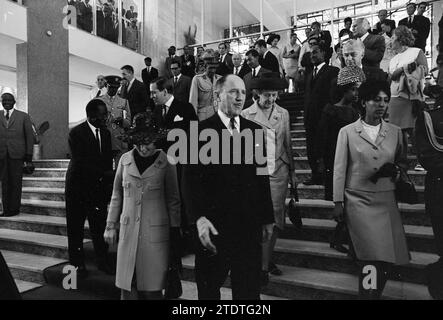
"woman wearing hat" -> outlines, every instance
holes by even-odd
[[[279,63],[280,70],[280,74],[283,75],[284,73],[283,57],[283,53],[281,49],[278,46],[278,44],[281,39],[280,35],[276,34],[271,34],[267,40],[267,44],[271,46],[268,50],[275,55]]]
[[[165,137],[167,132],[156,125],[148,114],[141,114],[136,116],[134,120],[135,126],[126,132],[121,139],[136,148],[122,156],[115,177],[113,194],[108,215],[106,231],[104,237],[111,246],[117,242],[117,228],[119,228],[117,260],[116,286],[122,290],[122,299],[127,300],[136,297],[147,300],[163,298],[162,291],[165,287],[171,249],[170,228],[180,227],[180,201],[176,170],[175,166],[170,163],[167,156],[163,151],[155,149],[154,144],[157,140]]]
[[[355,105],[358,100],[358,88],[366,79],[362,69],[356,66],[344,67],[339,73],[337,80],[337,85],[335,89],[335,94],[337,103],[326,105],[323,111],[319,125],[317,141],[317,149],[323,161],[325,169],[325,200],[332,201],[333,193],[333,174],[335,154],[337,139],[340,129],[354,122],[359,118],[359,114]]]
[[[251,84],[253,89],[257,89],[259,99],[249,108],[242,112],[242,116],[247,119],[255,122],[262,126],[266,131],[267,135],[267,145],[268,163],[270,174],[271,195],[272,197],[276,226],[272,239],[268,242],[263,244],[263,262],[262,260],[263,280],[264,284],[267,283],[268,273],[275,275],[281,275],[282,273],[271,261],[272,254],[280,231],[284,229],[285,221],[285,205],[288,189],[288,183],[291,183],[294,188],[296,186],[295,169],[292,152],[290,125],[290,117],[288,111],[282,108],[276,104],[279,92],[287,88],[287,84],[285,80],[280,78],[279,73],[269,73],[253,80]],[[271,138],[275,143],[275,148],[269,148],[269,142]]]

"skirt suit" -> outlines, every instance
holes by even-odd
[[[406,152],[403,143],[403,135],[399,127],[383,122],[377,138],[374,143],[363,128],[362,120],[358,121],[342,129],[339,134],[336,153],[334,171],[334,202],[344,202],[345,208],[345,217],[358,261],[380,261],[400,265],[409,264],[410,258],[403,225],[395,196],[395,183],[389,178],[381,178],[375,184],[369,180],[385,163],[395,163],[399,164],[405,161]]]
[[[116,175],[110,209],[108,216],[108,222],[116,223],[120,220],[120,227],[117,260],[116,287],[131,292],[131,286],[134,275],[136,276],[137,291],[159,291],[165,288],[166,277],[169,264],[170,238],[170,227],[180,227],[180,199],[175,165],[171,165],[166,154],[162,151],[158,150],[159,155],[150,167],[140,174],[133,154],[138,151],[134,150],[123,155],[120,161]]]
[[[273,203],[275,221],[276,225],[280,230],[284,230],[285,220],[285,212],[286,208],[285,204],[288,192],[288,185],[290,181],[290,173],[295,170],[292,154],[290,126],[290,120],[288,111],[276,105],[269,119],[263,114],[256,102],[250,107],[242,112],[242,116],[247,119],[255,122],[260,125],[266,130],[267,140],[267,149],[268,163],[270,178],[271,195]],[[274,141],[275,148],[270,148],[270,141]]]

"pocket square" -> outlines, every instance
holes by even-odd
[[[178,115],[177,114],[174,120],[174,122],[179,122],[184,120],[184,118],[183,118]]]

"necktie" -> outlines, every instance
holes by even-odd
[[[256,70],[257,69],[253,68],[253,77],[256,77]]]
[[[176,85],[178,81],[178,77],[176,75],[174,82],[175,86]]]
[[[411,15],[409,18],[409,24],[412,24],[413,17]]]
[[[9,111],[10,110],[6,110],[6,119],[8,122],[10,118]]]
[[[165,118],[167,113],[167,107],[168,106],[164,105],[162,107],[162,112],[163,118]]]
[[[317,66],[314,68],[314,72],[313,77],[316,78],[317,76],[318,71],[318,67]]]
[[[96,98],[100,97],[102,92],[100,91],[102,90],[98,90],[96,97]]]
[[[238,74],[239,67],[235,67],[236,71],[235,70],[235,75],[239,75]]]
[[[231,118],[230,121],[230,127],[232,131],[232,132],[237,131],[238,131],[236,127],[236,123],[235,118]]]
[[[99,151],[101,154],[101,147],[100,138],[100,134],[99,136],[100,131],[97,127],[96,130],[96,139],[99,147]]]

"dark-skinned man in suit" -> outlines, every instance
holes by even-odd
[[[144,61],[146,66],[146,68],[142,70],[142,79],[145,86],[149,96],[150,94],[149,87],[151,82],[159,77],[159,73],[157,69],[152,66],[152,60],[150,57],[146,57]]]
[[[18,215],[20,212],[22,189],[23,166],[25,162],[32,163],[34,137],[31,120],[28,114],[18,110],[14,107],[16,103],[13,93],[4,93],[1,97],[1,102],[4,109],[0,111],[0,178],[1,184],[0,188],[3,208],[3,216],[10,217]]]
[[[136,79],[134,75],[134,69],[131,65],[127,65],[121,68],[122,76],[126,83],[122,89],[121,97],[128,100],[131,116],[131,121],[135,116],[137,114],[146,112],[148,108],[150,108],[149,96],[148,95],[147,90],[144,84]]]
[[[169,81],[172,86],[173,90],[173,94],[176,99],[183,102],[187,102],[189,101],[192,79],[186,76],[181,73],[181,65],[179,61],[173,61],[171,65],[171,69],[172,77]]]
[[[311,59],[314,66],[313,72],[307,74],[305,97],[305,107],[304,118],[306,133],[306,139],[308,160],[312,171],[312,175],[310,179],[304,182],[305,185],[319,185],[323,183],[323,179],[319,167],[320,161],[315,148],[317,133],[317,128],[323,108],[331,101],[329,94],[332,82],[338,75],[339,69],[335,67],[329,66],[325,63],[325,57],[327,53],[327,49],[321,44],[311,46]]]
[[[271,72],[270,70],[266,69],[260,65],[259,60],[260,62],[260,57],[259,52],[254,49],[250,49],[246,54],[246,58],[247,64],[251,70],[248,74],[245,75],[243,79],[245,84],[246,92],[246,99],[245,106],[246,108],[250,107],[253,103],[254,92],[251,88],[251,83],[254,78],[259,78],[262,74]]]
[[[192,211],[195,216],[201,249],[196,252],[196,276],[199,300],[220,300],[220,290],[230,270],[233,300],[260,300],[261,254],[261,241],[270,239],[274,226],[273,211],[266,157],[263,164],[258,159],[264,150],[264,136],[261,126],[240,116],[244,106],[246,90],[243,81],[235,75],[228,75],[217,81],[217,98],[219,109],[215,115],[200,123],[200,131],[208,129],[219,137],[219,142],[215,145],[219,150],[217,155],[212,154],[212,159],[209,164],[203,164],[203,158],[198,166],[196,182],[191,186],[192,196]],[[246,139],[246,143],[253,143],[252,149],[243,143],[233,143],[239,135],[249,135],[256,138]],[[222,136],[228,137],[232,143],[223,145]],[[233,162],[234,154],[239,154],[239,162]],[[258,150],[262,150],[248,155],[247,149]],[[232,160],[225,164],[222,159]]]
[[[110,132],[106,128],[106,122],[108,114],[105,102],[99,99],[94,99],[86,106],[87,121],[72,129],[69,134],[69,144],[71,152],[71,160],[67,171],[65,192],[69,258],[70,264],[78,268],[78,275],[83,278],[87,276],[88,272],[86,268],[83,248],[84,230],[85,219],[88,219],[89,227],[93,243],[99,270],[111,275],[115,272],[109,263],[107,254],[108,248],[103,237],[106,225],[107,213],[107,206],[111,199],[113,178],[113,156]]]

